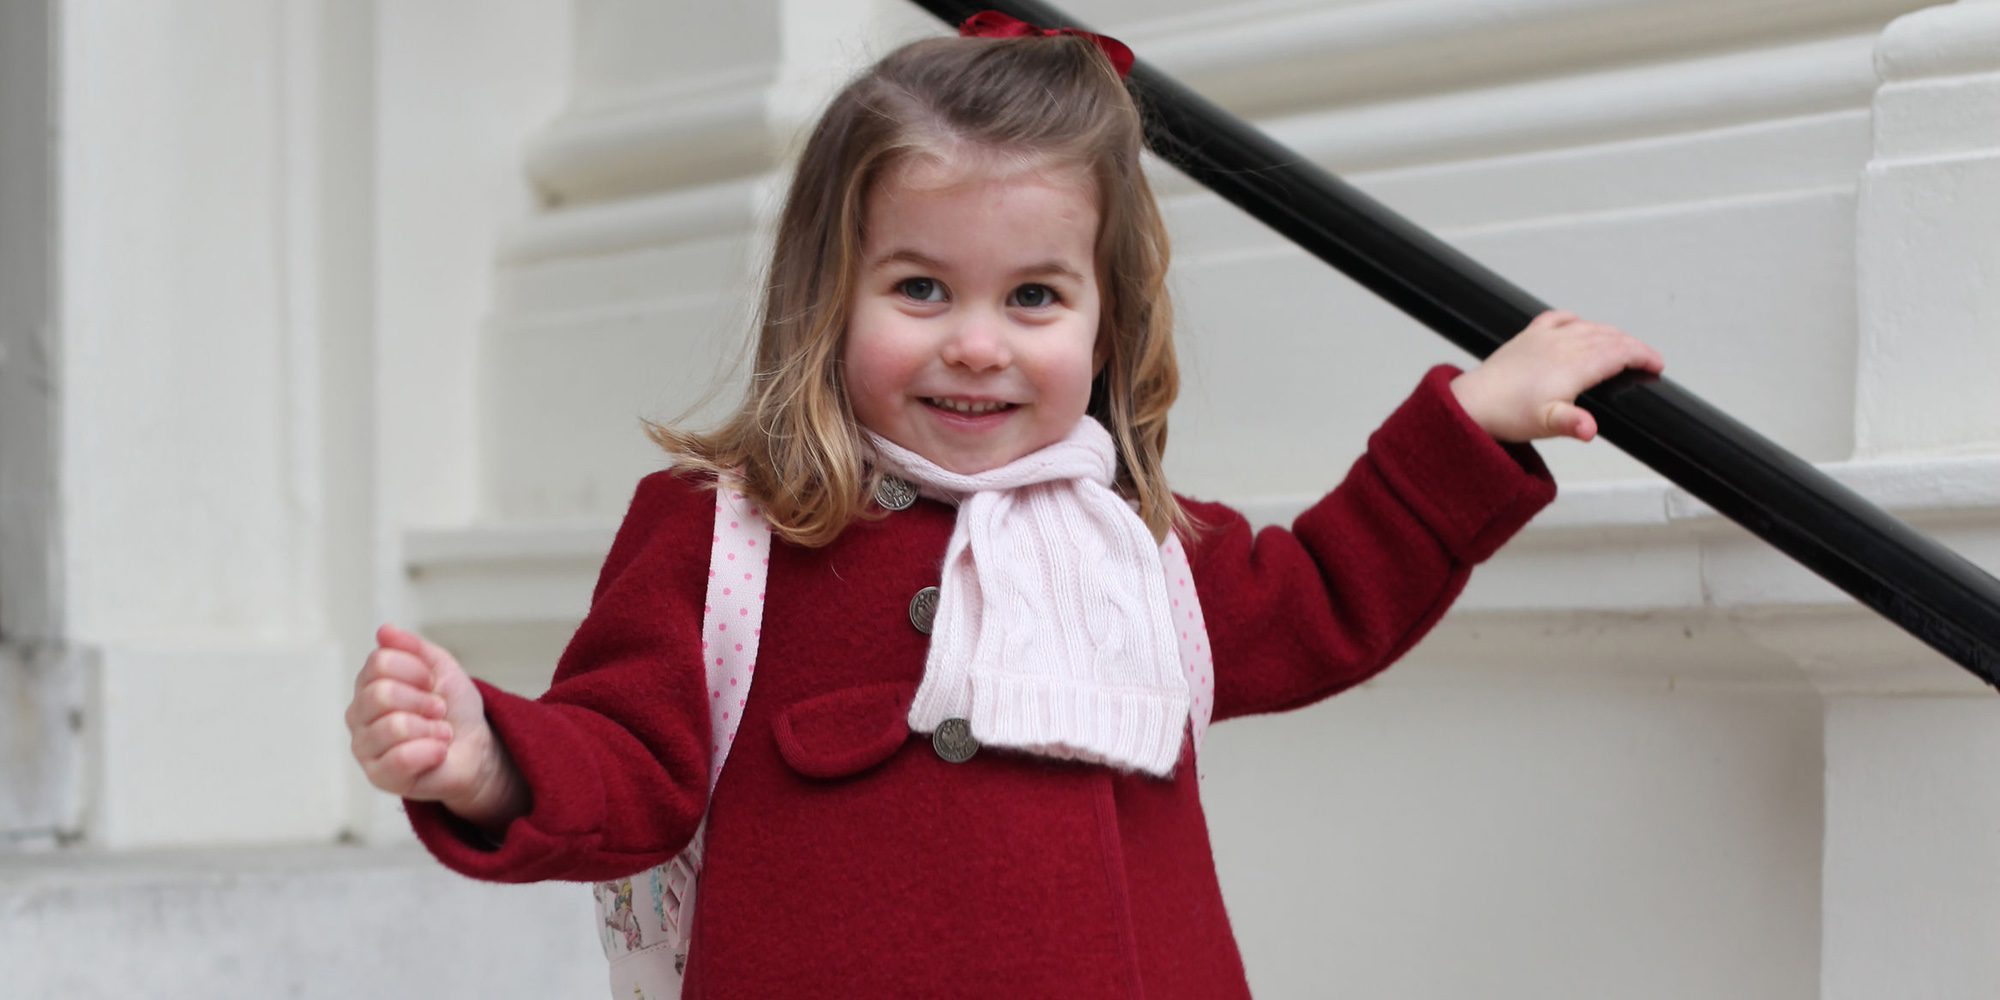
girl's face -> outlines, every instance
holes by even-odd
[[[1082,171],[1021,168],[999,171],[925,159],[908,162],[880,179],[868,198],[862,251],[842,357],[850,404],[862,425],[948,470],[963,474],[987,472],[1064,438],[1086,412],[1093,378],[1100,304],[1094,252],[1099,218],[1091,183]]]

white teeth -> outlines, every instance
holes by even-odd
[[[976,415],[989,413],[1008,408],[1013,404],[998,401],[976,402],[934,397],[926,399],[929,404],[963,414]]]

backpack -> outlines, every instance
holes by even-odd
[[[711,796],[734,739],[750,687],[759,642],[771,533],[768,524],[744,493],[719,483],[702,633],[704,658],[711,692],[711,761],[708,778]],[[706,829],[705,815],[688,845],[673,860],[627,878],[597,883],[593,888],[599,936],[608,962],[612,1000],[671,1000],[680,996]],[[1169,596],[1183,630],[1180,637],[1181,656],[1195,697],[1190,720],[1195,751],[1198,756],[1213,708],[1213,670],[1206,632],[1185,550],[1178,536],[1171,533],[1161,549]]]

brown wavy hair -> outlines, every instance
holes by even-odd
[[[1083,170],[1094,184],[1100,214],[1095,254],[1101,293],[1098,356],[1104,362],[1093,383],[1088,412],[1112,433],[1119,457],[1115,488],[1131,502],[1157,539],[1189,522],[1167,487],[1162,462],[1169,409],[1180,386],[1167,290],[1168,236],[1141,166],[1142,130],[1139,110],[1108,59],[1087,40],[1067,36],[1006,39],[933,38],[899,47],[848,84],[831,102],[809,137],[784,200],[761,304],[754,364],[744,402],[715,430],[697,433],[647,421],[647,434],[686,467],[740,480],[781,537],[806,546],[825,545],[864,512],[876,481],[845,390],[840,363],[849,305],[861,258],[866,201],[874,184],[905,162],[968,153]]]

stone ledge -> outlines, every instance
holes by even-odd
[[[1619,64],[1661,63],[1741,49],[1747,41],[1780,43],[1860,30],[1874,33],[1893,18],[1925,5],[1930,0],[1843,0],[1805,4],[1780,0],[1516,0],[1502,5],[1480,0],[1429,0],[1420,3],[1312,5],[1260,16],[1237,7],[1144,21],[1120,32],[1142,57],[1197,90],[1245,115],[1313,105],[1348,104],[1547,78],[1554,72]]]
[[[1481,660],[1510,645],[1544,661],[1554,636],[1617,633],[1628,647],[1635,637],[1700,632],[1702,643],[1650,645],[1651,656],[1615,645],[1586,647],[1627,662],[1627,672],[1644,684],[1714,681],[1762,683],[1810,682],[1847,692],[1965,693],[1987,690],[1963,671],[1678,487],[1659,480],[1584,483],[1564,488],[1557,502],[1480,571],[1419,658]],[[474,644],[482,631],[517,638],[523,627],[559,630],[580,621],[612,528],[569,523],[420,531],[406,536],[414,589],[425,620]],[[1974,454],[1829,463],[1821,471],[1990,572],[2000,567],[2000,455]],[[1238,506],[1255,524],[1286,523],[1308,504],[1303,498],[1238,500]],[[1774,649],[1791,661],[1772,673]],[[1453,645],[1462,628],[1468,645]]]
[[[775,80],[775,68],[766,66],[659,90],[608,106],[575,109],[559,117],[528,143],[523,159],[537,184],[563,202],[605,200],[751,176],[774,166],[782,144],[767,123],[768,92]]]
[[[595,997],[604,995],[604,969],[588,888],[577,884],[502,886],[476,882],[446,871],[418,850],[324,847],[104,854],[85,851],[0,857],[0,963],[9,996],[198,998],[272,996],[341,1000],[359,997]]]
[[[600,204],[588,204],[545,211],[509,227],[502,235],[496,259],[501,266],[515,268],[578,258],[590,258],[650,247],[675,246],[734,235],[758,223],[760,213],[774,204],[777,194],[771,175],[760,174],[747,178],[734,178]]]

